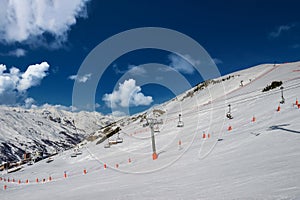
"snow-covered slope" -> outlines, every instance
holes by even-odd
[[[0,181],[0,187],[7,186],[6,190],[0,191],[1,195],[4,199],[83,199],[235,199],[300,199],[300,193],[300,109],[294,105],[300,94],[300,62],[275,65],[265,64],[234,73],[216,80],[207,82],[204,89],[194,88],[146,113],[130,117],[114,125],[121,128],[120,135],[123,139],[123,143],[104,148],[107,142],[97,144],[97,140],[90,142],[86,141],[82,143],[82,155],[71,158],[72,150],[61,153],[54,157],[54,161],[50,163],[42,161],[32,166],[26,166],[22,170],[12,174],[2,174],[6,181]],[[156,147],[158,155],[158,160],[152,160],[152,150],[149,126],[143,126],[146,122],[144,116],[152,118],[154,109],[160,110],[156,117],[158,121],[163,120],[163,125],[153,126],[161,132],[155,132]],[[263,93],[262,89],[274,81],[283,81],[285,104],[280,104],[281,96],[279,87]],[[177,127],[179,113],[183,116],[184,127]],[[231,112],[234,119],[227,119],[228,104],[231,104]],[[23,181],[21,184],[11,183],[12,178]],[[113,136],[109,139],[113,140],[117,136]],[[243,79],[243,86],[239,85]],[[280,105],[280,112],[276,111]],[[28,179],[29,183],[23,183]],[[44,177],[46,182],[41,181]]]
[[[24,152],[44,151],[46,153],[50,154],[57,150],[63,150],[72,147],[93,132],[113,121],[113,118],[108,116],[104,116],[98,113],[83,112],[73,113],[57,109],[54,107],[49,106],[43,109],[28,109],[0,106],[0,122],[1,120],[0,129],[0,161],[17,161],[21,159]]]

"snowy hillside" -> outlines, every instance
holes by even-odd
[[[300,62],[274,65],[270,64],[260,65],[213,80],[208,81],[167,102],[148,111],[122,120],[107,129],[107,133],[119,127],[120,138],[111,134],[109,140],[123,139],[122,143],[112,144],[108,149],[108,140],[98,142],[105,133],[104,129],[96,132],[93,139],[82,141],[81,146],[82,154],[72,158],[73,149],[61,153],[53,157],[54,161],[49,163],[42,161],[31,166],[26,166],[18,172],[7,174],[3,172],[0,183],[2,190],[0,190],[1,198],[8,199],[90,199],[300,199],[300,110],[296,105],[296,99],[300,97]],[[158,123],[154,125],[156,147],[158,158],[153,161],[150,129],[145,118],[154,118]],[[281,81],[283,85],[262,93],[262,90],[274,81]],[[225,117],[230,105],[232,120]],[[179,113],[184,126],[178,127]],[[282,105],[281,86],[283,86],[284,101]],[[52,128],[58,123],[54,123],[48,126]],[[80,127],[87,132],[86,127]],[[45,120],[42,116],[38,120]]]
[[[85,112],[73,113],[57,109],[54,107],[49,106],[43,109],[26,109],[1,106],[0,109],[0,122],[1,120],[0,129],[0,161],[17,161],[21,159],[25,151],[29,152],[42,151],[51,155],[54,151],[68,149],[78,143],[87,136],[114,120],[108,116],[105,117],[98,113],[91,113]]]

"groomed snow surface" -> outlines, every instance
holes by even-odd
[[[124,143],[105,148],[106,141],[98,145],[92,142],[81,147],[82,155],[71,158],[72,150],[64,152],[54,157],[54,161],[49,163],[44,160],[30,166],[26,166],[18,172],[0,175],[7,181],[0,181],[1,188],[0,193],[1,199],[108,199],[300,199],[300,109],[294,105],[297,97],[300,98],[300,62],[275,65],[265,64],[242,71],[233,73],[234,77],[227,81],[211,85],[207,89],[197,92],[192,96],[181,101],[184,94],[175,99],[160,106],[165,112],[159,119],[163,119],[164,123],[158,127],[160,131],[155,133],[156,146],[158,155],[158,160],[152,160],[152,149],[149,127],[143,127],[144,122],[139,119],[133,122],[125,123],[120,135],[123,139]],[[279,87],[263,93],[262,89],[273,81],[283,81],[285,104],[280,104],[281,96]],[[228,110],[227,104],[231,104],[233,119],[229,120],[225,117]],[[179,113],[181,113],[184,127],[177,127]],[[242,79],[245,86],[239,86]],[[276,111],[280,105],[280,112]],[[233,129],[228,131],[229,125]],[[21,179],[21,184],[16,183]],[[5,191],[4,185],[8,186]],[[29,183],[24,183],[28,179]]]

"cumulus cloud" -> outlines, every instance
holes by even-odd
[[[77,75],[73,75],[69,76],[70,81],[71,80],[74,80],[81,83],[85,83],[86,82],[91,78],[92,74],[86,74],[82,76]]]
[[[191,56],[187,55],[184,55],[184,57],[180,57],[180,56],[174,54],[170,54],[168,57],[170,61],[170,66],[172,67],[179,72],[187,74],[193,74],[195,70],[193,66],[196,66],[200,64],[200,61],[196,60],[194,60]]]
[[[130,80],[125,80],[124,83],[120,83],[118,89],[114,91],[110,94],[105,94],[103,97],[103,101],[105,101],[107,106],[111,107],[112,108],[116,108],[119,106],[124,108],[126,107],[133,106],[150,105],[153,101],[153,100],[151,96],[145,96],[141,91],[141,87],[140,87],[136,85],[136,81],[133,79],[128,79]]]
[[[34,105],[35,101],[33,98],[26,98],[24,102],[25,102],[25,106],[24,104],[25,108],[30,109],[31,108],[33,108],[37,107]]]
[[[48,71],[49,65],[47,62],[43,62],[40,64],[30,65],[27,69],[21,76],[17,86],[18,91],[25,91],[31,87],[39,85],[41,80],[47,75],[46,72]]]
[[[18,68],[14,67],[13,67],[8,70],[6,66],[2,64],[0,64],[0,103],[3,104],[12,104],[16,103],[17,99],[26,96],[26,93],[29,88],[39,85],[42,79],[47,76],[47,72],[49,68],[49,64],[46,62],[41,62],[43,63],[32,65],[30,65],[25,72],[21,72]]]
[[[276,30],[270,33],[269,36],[272,38],[277,38],[284,32],[288,31],[292,28],[296,26],[295,24],[290,24],[292,25],[282,25],[276,28]]]
[[[45,33],[52,37],[52,46],[60,46],[67,38],[67,34],[70,29],[70,27],[76,23],[77,18],[87,16],[86,5],[89,0],[23,0],[21,1],[17,0],[2,0],[0,3],[0,42],[9,44],[17,42],[20,43],[25,42],[30,44],[37,43],[42,44],[49,40],[49,38],[45,38]]]

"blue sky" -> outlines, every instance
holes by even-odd
[[[76,76],[78,70],[86,57],[97,45],[113,35],[131,29],[143,27],[161,27],[176,30],[192,38],[202,45],[215,61],[222,75],[262,63],[287,62],[300,60],[300,2],[296,0],[289,0],[285,1],[273,0],[252,1],[248,0],[240,1],[213,1],[145,0],[118,1],[114,0],[101,1],[93,0],[40,1],[36,0],[29,4],[28,1],[18,1],[2,0],[0,4],[0,75],[0,103],[8,105],[19,105],[29,107],[35,106],[54,105],[68,109],[72,104],[72,91],[75,80],[83,84],[91,78],[93,74],[87,74],[83,77]],[[202,81],[201,76],[193,71],[189,70],[191,66],[170,53],[162,50],[146,49],[134,51],[122,56],[114,61],[105,72],[101,85],[97,90],[95,101],[96,110],[105,114],[111,112],[112,103],[103,100],[110,100],[122,107],[130,106],[130,112],[134,113],[167,100],[174,96],[169,89],[155,84],[139,86],[134,79],[128,80],[115,88],[114,99],[111,95],[118,79],[128,70],[132,70],[137,73],[142,73],[138,66],[147,63],[161,63],[175,68],[193,85]],[[133,97],[125,94],[134,91]],[[128,103],[122,98],[131,98]]]

